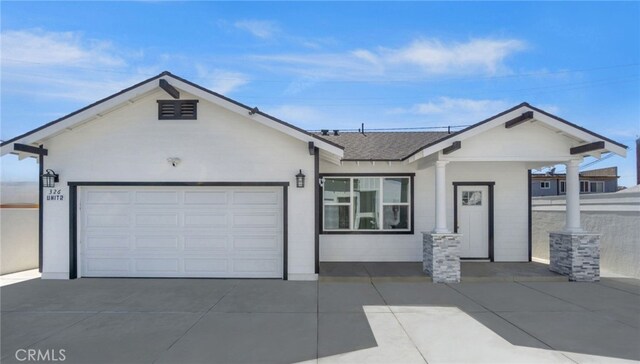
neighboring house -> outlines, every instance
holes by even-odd
[[[166,72],[1,144],[1,153],[38,156],[44,177],[60,175],[54,187],[42,189],[43,278],[110,277],[254,277],[293,279],[317,279],[319,261],[422,261],[422,232],[462,233],[461,258],[523,263],[531,259],[530,213],[528,179],[530,170],[565,162],[572,179],[583,156],[610,152],[626,156],[626,146],[575,125],[528,104],[523,103],[456,133],[339,133],[335,135],[314,135],[256,109],[242,104]]]
[[[597,169],[581,172],[579,173],[580,181],[580,194],[591,193],[597,193],[618,192],[618,180],[617,167],[608,167],[606,168]],[[558,174],[542,173],[540,174],[532,174],[531,182],[532,194],[533,197],[562,195],[566,194],[566,174]]]

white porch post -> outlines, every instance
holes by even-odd
[[[571,160],[566,163],[566,222],[564,231],[569,232],[582,232],[580,220],[580,193],[579,170],[580,160]]]
[[[446,208],[446,177],[445,172],[448,161],[436,161],[435,178],[435,208],[435,226],[434,233],[450,233],[447,227]]]

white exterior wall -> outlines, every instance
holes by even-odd
[[[60,175],[60,183],[55,186],[63,191],[64,201],[44,201],[44,258],[43,277],[67,279],[69,272],[69,190],[66,182],[94,181],[207,182],[289,182],[288,195],[288,263],[289,279],[314,278],[314,198],[313,187],[309,182],[303,190],[295,187],[295,175],[300,168],[308,176],[313,176],[313,156],[309,155],[307,144],[242,116],[202,100],[198,104],[198,120],[158,120],[156,99],[171,99],[164,91],[159,91],[134,103],[50,139],[44,143],[50,154],[45,158],[45,168],[50,168]],[[178,157],[182,162],[173,168],[166,160],[171,157]],[[196,99],[183,92],[181,99]]]
[[[344,234],[329,234],[320,236],[320,261],[422,261],[422,232],[434,230],[435,222],[435,165],[421,161],[407,165],[396,162],[390,166],[386,163],[378,162],[374,166],[369,162],[361,162],[358,166],[355,162],[344,163],[342,167],[321,161],[320,173],[415,173],[414,184],[414,234],[395,235],[387,234]],[[526,164],[519,162],[451,162],[446,167],[447,205],[447,226],[452,232],[454,223],[453,190],[453,182],[495,182],[494,193],[494,261],[528,261],[528,180]]]

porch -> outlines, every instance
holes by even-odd
[[[423,270],[423,262],[321,262],[319,280],[325,282],[372,282],[376,281],[381,282],[387,281],[402,282],[430,282],[431,278]],[[533,282],[568,282],[568,277],[549,270],[548,265],[535,262],[510,263],[496,262],[469,262],[461,261],[461,282],[508,282],[512,281]]]

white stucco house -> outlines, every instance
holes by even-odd
[[[584,156],[606,153],[626,155],[626,146],[524,103],[458,132],[365,133],[311,133],[164,71],[163,73],[1,144],[1,153],[40,158],[41,176],[59,176],[51,188],[42,177],[40,245],[42,278],[66,279],[84,277],[225,277],[276,278],[296,280],[316,279],[320,261],[424,261],[424,241],[437,241],[443,237],[457,241],[460,259],[480,259],[498,262],[526,262],[531,260],[530,169],[561,163],[567,164],[567,211],[566,234],[580,234],[578,166]]]

